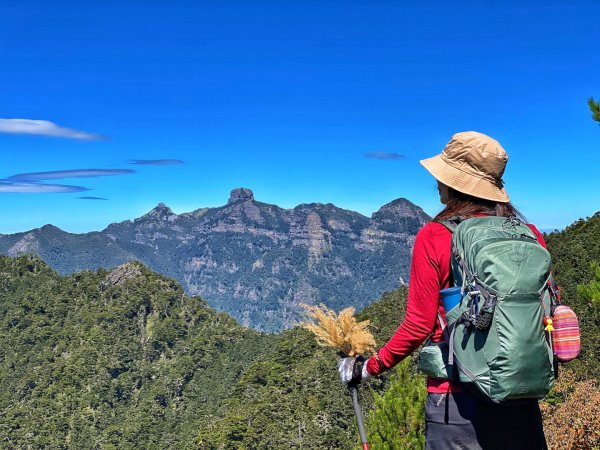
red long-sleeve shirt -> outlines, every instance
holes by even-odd
[[[404,320],[390,340],[377,352],[379,362],[374,355],[367,362],[367,369],[370,375],[377,375],[397,364],[418,348],[433,331],[432,341],[437,342],[441,341],[443,331],[437,321],[437,312],[445,313],[440,299],[439,290],[450,287],[451,279],[451,243],[452,233],[443,225],[436,222],[428,222],[417,234],[413,251],[406,314]],[[428,391],[436,393],[461,390],[457,384],[443,380],[428,378]],[[529,225],[542,246],[546,247],[543,237],[539,231],[533,225]]]

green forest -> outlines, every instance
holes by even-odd
[[[242,327],[226,314],[215,312],[201,297],[188,297],[174,280],[154,273],[139,263],[129,263],[114,270],[85,271],[61,277],[39,258],[27,256],[16,258],[0,257],[0,448],[113,449],[261,449],[265,448],[340,449],[360,448],[348,391],[339,383],[336,365],[338,357],[333,350],[318,346],[310,333],[299,326],[278,334],[264,334]],[[597,375],[600,365],[600,212],[593,216],[546,236],[564,301],[578,313],[582,334],[581,358],[563,367],[558,384],[542,405],[550,448],[593,448],[600,445],[600,392]],[[410,449],[423,447],[425,383],[409,359],[378,379],[369,380],[359,388],[373,449]],[[406,299],[406,287],[385,294],[361,312],[358,319],[371,319],[371,329],[381,346],[402,321]]]

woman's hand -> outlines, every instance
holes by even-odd
[[[358,385],[363,379],[367,379],[371,376],[368,372],[364,357],[360,355],[353,357],[348,357],[340,359],[338,363],[338,370],[340,375],[340,379],[343,384],[351,384]]]

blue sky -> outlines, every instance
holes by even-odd
[[[433,180],[417,161],[439,153],[454,132],[469,130],[484,132],[499,140],[511,156],[504,179],[513,203],[541,228],[562,227],[599,209],[600,127],[592,121],[585,101],[591,96],[600,97],[600,48],[596,26],[600,13],[600,1],[427,2],[420,5],[397,1],[278,1],[76,2],[21,1],[0,3],[0,208],[0,233],[23,231],[51,223],[73,233],[102,229],[111,222],[136,218],[162,201],[178,213],[226,203],[231,188],[252,188],[257,200],[286,207],[312,202],[328,202],[369,215],[394,198],[406,197],[433,215],[440,208]]]

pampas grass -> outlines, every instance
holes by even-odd
[[[354,316],[355,308],[351,307],[346,308],[340,311],[339,315],[322,304],[318,306],[308,305],[303,304],[302,306],[316,323],[306,323],[302,326],[312,332],[320,345],[332,347],[346,355],[351,356],[355,356],[369,352],[374,350],[376,344],[373,336],[368,330],[369,320],[358,322]]]

